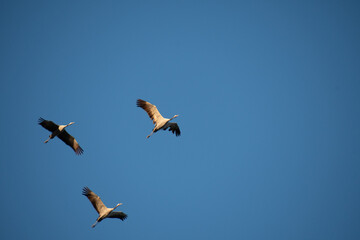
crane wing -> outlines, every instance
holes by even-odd
[[[149,116],[153,121],[153,124],[155,124],[159,122],[162,122],[164,119],[160,113],[159,112],[156,106],[152,104],[141,99],[138,99],[137,102],[137,106],[140,107],[146,111]]]
[[[46,120],[40,117],[38,120],[38,124],[45,128],[46,129],[51,132],[53,132],[58,129],[58,125],[51,121]]]
[[[74,150],[77,155],[81,155],[83,152],[83,150],[78,143],[74,137],[69,134],[66,130],[63,130],[58,136],[62,141],[68,145]]]
[[[84,187],[83,190],[82,195],[86,196],[90,201],[97,212],[101,215],[101,213],[107,210],[107,208],[102,201],[100,197],[93,192],[87,187]]]
[[[163,129],[166,130],[168,127],[170,132],[171,131],[173,134],[174,132],[176,136],[180,136],[181,132],[180,133],[180,129],[177,123],[169,122],[167,123],[167,127]]]
[[[123,221],[127,218],[127,214],[124,213],[119,211],[113,211],[106,217],[111,218],[118,218],[122,220]]]

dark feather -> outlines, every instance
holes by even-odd
[[[58,129],[59,126],[53,122],[51,121],[46,120],[40,117],[38,121],[38,125],[39,124],[46,129],[51,132],[53,132]]]
[[[111,218],[118,218],[122,220],[123,221],[127,218],[127,214],[124,213],[119,211],[114,211],[112,212],[106,217]]]
[[[58,136],[62,141],[68,145],[74,150],[77,155],[81,155],[83,152],[83,150],[78,143],[75,138],[70,135],[66,130],[63,130]]]
[[[165,130],[168,129],[169,128],[169,131],[171,131],[174,135],[174,132],[176,136],[180,136],[181,134],[179,126],[178,127],[177,123],[169,123],[169,127],[167,127],[168,128],[164,129]]]

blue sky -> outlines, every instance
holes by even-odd
[[[53,1],[0,1],[0,8],[0,106],[2,110],[0,133],[1,239],[182,239],[360,239],[360,207],[360,161],[360,94],[360,5],[355,1]],[[182,131],[181,138],[162,131],[146,139],[152,128],[152,123],[144,111],[135,105],[139,97],[156,105],[165,118],[180,115],[176,120]],[[39,116],[61,124],[76,122],[66,130],[75,137],[86,152],[79,157],[58,139],[43,143],[50,134],[36,123]],[[89,202],[80,192],[85,185],[97,193],[109,208],[123,202],[119,209],[130,215],[127,220],[107,219],[92,229],[97,214]]]

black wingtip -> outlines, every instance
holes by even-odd
[[[138,106],[136,107],[141,107],[142,108],[145,104],[146,101],[145,101],[141,99],[137,99],[136,105]]]
[[[124,216],[121,218],[119,218],[123,221],[128,218],[128,215],[124,213],[123,212]]]
[[[82,191],[82,195],[87,196],[91,190],[87,187],[87,186],[83,188]]]
[[[175,129],[173,128],[169,128],[169,132],[170,130],[174,135],[175,133],[176,137],[180,136],[181,134],[181,132],[179,128]]]
[[[79,145],[79,148],[76,150],[75,151],[76,155],[82,155],[84,151]]]
[[[46,120],[41,117],[38,119],[38,124],[40,124],[44,121]]]

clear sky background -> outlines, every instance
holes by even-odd
[[[200,239],[271,239],[278,240],[299,239],[360,239],[360,18],[360,4],[355,1],[263,1],[0,1],[0,108],[0,172],[1,202],[0,239],[133,239],[167,240]],[[176,120],[182,131],[181,138],[163,130],[146,139],[153,126],[146,113],[135,105],[138,97],[155,104],[165,118],[180,114]],[[36,123],[40,116],[60,124],[75,123],[66,130],[78,140],[85,152],[77,157],[72,150],[57,138],[44,145],[49,133]],[[91,229],[98,215],[86,197],[80,194],[85,185],[97,193],[108,207],[123,203],[118,209],[128,214],[128,220],[107,219]]]

